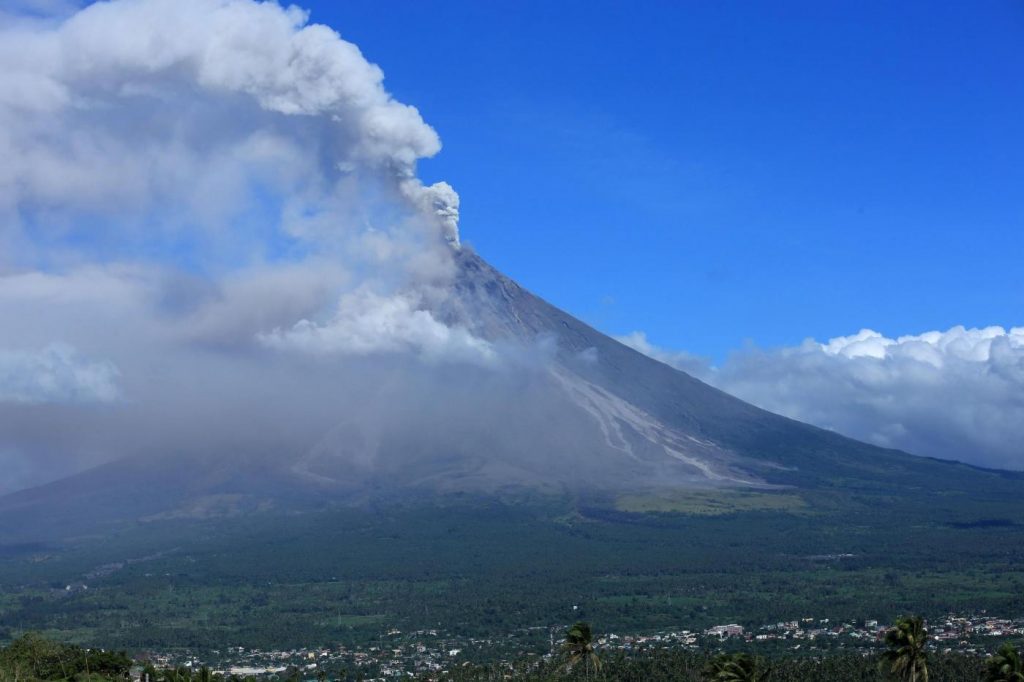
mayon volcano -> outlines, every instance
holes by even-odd
[[[61,480],[0,498],[5,536],[87,532],[107,525],[172,518],[235,515],[255,510],[283,510],[437,494],[503,495],[518,492],[604,496],[651,491],[728,488],[769,491],[812,489],[897,493],[901,490],[957,490],[1007,484],[1017,476],[876,447],[759,409],[620,343],[521,287],[467,247],[453,251],[454,277],[422,300],[422,311],[451,329],[470,334],[500,356],[500,362],[451,366],[389,356],[361,364],[349,375],[338,375],[336,416],[288,443],[252,452],[141,452]]]
[[[516,382],[496,385],[497,418],[487,419],[493,404],[465,413],[465,442],[445,444],[461,463],[477,462],[480,467],[464,469],[461,484],[489,489],[518,484],[598,491],[685,487],[769,488],[831,485],[855,481],[884,486],[927,485],[930,476],[991,475],[977,468],[876,447],[760,409],[622,344],[526,290],[468,248],[455,253],[456,274],[450,287],[430,309],[446,325],[463,328],[499,347],[545,349],[544,360]],[[445,483],[457,484],[454,476]]]
[[[93,532],[110,524],[366,504],[423,495],[547,495],[613,499],[624,494],[701,489],[917,491],[990,489],[1016,477],[874,447],[758,409],[604,335],[520,286],[460,242],[458,192],[444,180],[428,184],[417,175],[418,162],[441,151],[440,137],[415,108],[396,100],[383,86],[383,72],[340,34],[296,8],[241,0],[143,0],[91,4],[60,22],[19,22],[3,28],[12,82],[45,84],[37,95],[0,103],[0,115],[12,141],[9,181],[0,188],[0,204],[13,208],[0,242],[17,246],[0,264],[0,314],[14,323],[0,327],[0,348],[11,360],[6,395],[0,395],[0,464],[13,470],[2,490],[35,485],[0,497],[0,537]],[[50,181],[53,167],[82,183]],[[69,134],[97,155],[80,155]],[[24,55],[64,55],[66,59],[33,59]]]

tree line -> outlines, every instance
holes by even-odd
[[[769,659],[744,652],[728,653],[699,652],[682,649],[660,649],[630,653],[619,651],[603,656],[595,649],[591,626],[583,622],[576,623],[567,630],[559,656],[547,661],[522,663],[511,667],[491,666],[455,671],[440,679],[450,679],[454,682],[480,682],[512,678],[534,682],[604,681],[645,682],[675,681],[684,682],[967,682],[1024,682],[1024,659],[1019,649],[1009,642],[1004,643],[988,658],[958,654],[946,654],[930,651],[927,647],[929,636],[923,619],[918,616],[900,617],[884,634],[885,649],[879,655],[834,654],[821,657],[795,656]]]
[[[870,681],[915,682],[1024,682],[1024,659],[1019,648],[1006,641],[988,659],[960,654],[945,654],[928,650],[929,635],[921,616],[899,618],[884,634],[885,649],[875,657],[851,653],[815,657],[799,656],[766,658],[745,652],[717,653],[680,649],[598,652],[590,624],[579,621],[568,628],[557,655],[539,659],[525,659],[516,663],[456,667],[446,673],[423,675],[421,680],[449,680],[453,682],[485,682],[514,679],[530,682],[603,682],[607,681],[642,682],[816,682]],[[26,634],[0,650],[0,682],[126,682],[134,665],[140,682],[254,682],[254,678],[241,678],[213,673],[207,666],[194,670],[185,667],[157,668],[148,662],[136,663],[123,651],[104,651],[55,642],[35,634]],[[321,669],[315,676],[318,682],[351,682],[366,678],[363,672],[336,671],[333,675]],[[275,678],[283,682],[303,682],[303,674],[297,668]]]

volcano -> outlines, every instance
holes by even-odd
[[[621,344],[519,286],[466,247],[454,253],[456,275],[442,293],[422,304],[436,319],[527,358],[508,369],[474,368],[456,373],[385,361],[358,399],[358,406],[286,451],[228,457],[194,455],[125,458],[47,485],[0,497],[0,535],[11,538],[83,533],[117,524],[159,519],[238,515],[261,509],[296,509],[422,493],[506,494],[511,491],[602,496],[653,490],[740,488],[752,490],[815,489],[897,494],[902,490],[970,490],[1019,483],[1020,476],[880,448],[759,409]]]

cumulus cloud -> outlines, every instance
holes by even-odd
[[[41,403],[95,403],[112,402],[120,397],[117,385],[118,370],[113,364],[103,361],[91,361],[81,357],[73,347],[60,344],[52,344],[42,349],[30,351],[0,349],[0,402],[8,402],[32,404]]]
[[[486,364],[494,361],[497,355],[490,343],[476,337],[463,327],[446,325],[440,322],[428,311],[419,307],[419,301],[411,294],[384,297],[369,291],[360,291],[343,297],[333,317],[322,323],[303,319],[288,329],[276,329],[259,337],[264,344],[274,349],[295,349],[314,354],[366,355],[384,353],[410,353],[434,362],[454,360]]]
[[[1024,328],[1005,329],[997,326],[971,330],[960,326],[947,330],[890,338],[869,329],[821,343],[810,339],[798,346],[768,350],[752,348],[733,353],[720,367],[694,361],[687,354],[675,354],[652,346],[641,333],[619,338],[637,350],[690,373],[723,390],[766,409],[879,445],[987,466],[1024,469]]]

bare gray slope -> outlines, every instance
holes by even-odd
[[[767,486],[757,470],[766,468],[765,462],[751,461],[702,432],[700,415],[722,410],[758,417],[764,413],[629,349],[522,289],[467,248],[455,253],[456,275],[450,286],[427,305],[433,315],[450,326],[463,327],[508,352],[502,367],[477,371],[467,367],[443,377],[435,375],[427,400],[418,401],[401,419],[378,423],[385,405],[403,404],[402,394],[377,395],[365,415],[348,419],[300,457],[291,470],[324,487],[367,480],[375,484],[490,491],[511,487],[615,491],[665,487]],[[410,393],[409,379],[423,370],[409,367],[399,389]],[[535,356],[536,361],[517,364],[516,355]]]
[[[671,441],[691,444],[688,452],[712,465],[717,461],[728,463],[734,480],[725,483],[740,484],[740,479],[787,485],[893,487],[901,485],[947,485],[964,472],[971,476],[1006,476],[955,463],[940,461],[876,447],[759,409],[620,343],[532,294],[496,270],[468,248],[457,254],[459,273],[454,286],[455,294],[438,307],[437,314],[446,322],[463,324],[479,335],[492,340],[514,338],[524,342],[544,336],[555,341],[561,374],[577,386],[585,385],[646,416],[670,433]]]

